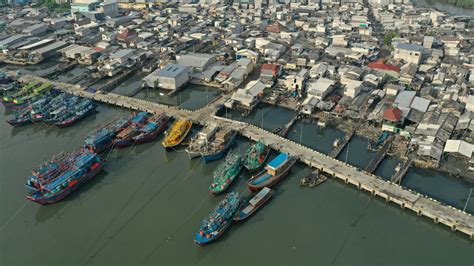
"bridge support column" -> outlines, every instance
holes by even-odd
[[[349,179],[347,177],[345,180],[345,184],[348,184],[349,183]]]
[[[361,189],[361,183],[359,181],[358,186],[358,188]]]
[[[387,195],[385,199],[387,201],[385,202],[390,202],[390,196]]]
[[[376,195],[376,191],[374,190],[372,190],[371,193],[372,196],[375,196]]]
[[[451,224],[451,229],[452,231],[456,231],[456,226],[454,223],[452,226]]]
[[[434,219],[434,223],[437,224],[439,223],[439,221],[438,217],[435,217]]]
[[[418,216],[422,216],[422,211],[420,210],[418,210],[417,213]]]
[[[405,203],[403,203],[400,205],[402,209],[405,209]]]

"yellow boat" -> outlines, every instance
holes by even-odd
[[[174,147],[178,145],[182,142],[189,132],[193,124],[191,120],[183,118],[180,118],[173,123],[170,130],[166,134],[166,136],[162,144],[166,149]]]

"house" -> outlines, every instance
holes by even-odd
[[[274,80],[280,76],[281,72],[281,66],[276,64],[272,64],[264,63],[263,65],[262,63],[260,77],[263,80]]]
[[[322,100],[335,89],[335,81],[325,78],[319,78],[318,80],[314,81],[308,81],[307,84],[307,92],[308,96],[312,96],[320,100]]]
[[[420,63],[422,56],[423,48],[424,47],[419,45],[413,44],[402,43],[398,43],[395,48],[394,57],[394,59],[402,60],[408,63],[412,63],[417,65]]]
[[[196,71],[203,71],[209,66],[213,63],[217,61],[215,56],[210,54],[196,53],[190,53],[188,54],[179,56],[177,59],[178,64],[190,67],[191,68]]]
[[[467,97],[466,106],[465,104],[465,109],[470,112],[474,112],[474,95],[470,95]]]
[[[448,139],[446,142],[443,153],[455,153],[459,154],[468,158],[471,158],[473,153],[474,145],[462,140],[458,140]]]
[[[396,103],[398,108],[402,111],[402,115],[405,119],[409,114],[410,110],[410,107],[416,95],[416,92],[412,91],[401,91],[397,96],[394,102],[395,103]]]
[[[362,83],[364,82],[357,80],[348,80],[345,82],[344,91],[344,95],[349,97],[354,98],[359,95],[360,92],[362,88]]]
[[[266,85],[259,80],[253,80],[247,84],[247,86],[243,89],[238,89],[232,96],[230,100],[232,107],[237,106],[241,108],[248,109],[253,109],[259,102],[263,94],[264,88],[265,90]]]
[[[400,74],[400,67],[384,63],[382,58],[380,60],[369,63],[368,66],[370,68],[378,71],[393,77],[398,78]]]
[[[392,84],[387,84],[384,86],[384,90],[387,95],[389,95],[396,96],[399,92],[404,90],[404,87],[400,85]]]
[[[302,68],[299,72],[299,73],[292,75],[288,75],[286,78],[286,85],[288,89],[288,90],[301,96],[304,90],[305,83],[308,78],[308,69],[307,69]]]
[[[251,59],[254,64],[258,64],[257,63],[259,60],[259,55],[257,52],[247,49],[243,49],[236,52],[236,59],[237,61],[243,58],[247,58]]]
[[[161,88],[174,91],[180,88],[184,85],[189,81],[189,67],[184,65],[174,64],[167,64],[163,69],[159,69],[153,72],[149,75],[144,78],[143,82],[145,86],[153,88]]]
[[[313,111],[316,107],[320,100],[317,98],[313,96],[308,96],[302,103],[302,107],[301,112],[306,115],[311,115]]]
[[[399,126],[404,123],[403,122],[402,112],[399,108],[395,107],[388,107],[384,112],[382,128],[383,131],[388,131],[396,133],[399,129]]]

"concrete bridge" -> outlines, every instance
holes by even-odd
[[[442,203],[421,194],[402,187],[395,183],[384,180],[374,175],[292,141],[250,124],[229,119],[215,116],[216,112],[225,100],[223,96],[202,109],[194,111],[180,109],[148,101],[114,94],[89,93],[79,86],[52,81],[29,75],[24,75],[18,80],[27,82],[35,79],[40,81],[52,83],[54,87],[68,93],[121,107],[139,111],[145,111],[153,113],[163,109],[169,116],[178,117],[186,117],[199,124],[211,122],[237,130],[244,136],[254,141],[260,141],[278,151],[285,152],[296,157],[302,162],[313,168],[319,169],[341,180],[347,184],[351,184],[376,196],[380,196],[388,202],[396,203],[403,209],[411,210],[420,216],[428,217],[436,223],[440,223],[449,227],[454,231],[459,231],[474,239],[474,216]]]

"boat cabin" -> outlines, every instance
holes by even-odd
[[[284,167],[289,159],[289,155],[285,153],[281,153],[276,157],[270,162],[269,162],[265,168],[266,168],[267,172],[273,176],[276,176],[281,173],[282,170],[284,170]]]

